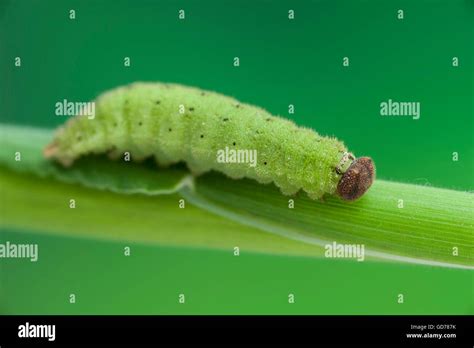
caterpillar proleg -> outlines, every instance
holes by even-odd
[[[275,183],[284,195],[291,195],[301,190],[305,191],[311,199],[317,199],[326,194],[335,194],[346,200],[355,200],[364,194],[375,179],[375,168],[371,159],[367,157],[355,158],[346,148],[343,143],[335,138],[322,136],[310,129],[299,127],[292,122],[280,117],[273,116],[262,108],[242,103],[232,98],[217,93],[175,84],[137,82],[129,85],[116,88],[101,94],[96,100],[96,116],[92,119],[75,115],[63,126],[58,129],[53,140],[44,150],[45,157],[55,159],[65,165],[69,165],[78,157],[88,154],[108,153],[114,155],[130,152],[132,159],[138,160],[153,156],[160,166],[167,166],[179,162],[185,162],[191,171],[197,175],[212,170],[219,171],[234,179],[247,177],[262,183]],[[255,164],[251,165],[238,157],[246,151],[255,151]],[[219,161],[217,155],[224,150],[234,156],[227,161]]]

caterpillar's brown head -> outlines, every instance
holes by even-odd
[[[342,176],[337,187],[337,193],[342,199],[351,201],[360,198],[371,186],[375,178],[375,167],[371,158],[367,157],[362,157],[354,160],[352,163]]]

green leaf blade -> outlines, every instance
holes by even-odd
[[[233,231],[239,236],[238,225],[243,234],[250,233],[254,239],[251,250],[263,252],[284,251],[290,254],[324,256],[324,247],[331,243],[364,245],[366,255],[371,258],[447,267],[474,268],[473,242],[474,216],[473,193],[377,180],[365,196],[355,202],[345,202],[335,197],[327,197],[322,201],[314,201],[302,194],[293,197],[283,196],[274,185],[261,185],[249,179],[233,180],[213,172],[193,178],[184,167],[158,168],[149,161],[142,163],[111,161],[104,156],[94,156],[80,159],[69,169],[43,159],[42,150],[52,137],[52,131],[32,128],[2,125],[0,129],[0,166],[3,172],[3,185],[11,185],[14,172],[27,174],[30,182],[35,177],[50,178],[44,185],[52,185],[51,180],[117,193],[107,205],[114,206],[111,202],[120,200],[122,205],[112,212],[136,215],[139,209],[144,210],[134,232],[121,229],[122,237],[199,246],[221,247],[217,233],[198,228],[199,234],[188,235],[189,243],[168,234],[175,220],[177,229],[183,228],[179,222],[186,210],[177,208],[177,193],[202,210],[194,209],[190,223],[210,227],[204,221],[215,219],[216,227],[232,221]],[[25,228],[18,212],[25,197],[20,188],[9,187],[3,192],[8,192],[17,205],[2,218],[4,225]],[[35,204],[54,206],[53,190],[41,191],[40,182],[34,182],[31,191],[42,192],[42,198]],[[144,217],[152,219],[156,214],[155,202],[166,214],[168,225],[152,224]],[[87,198],[89,209],[98,209],[94,201],[99,201],[99,194],[90,189]],[[67,219],[63,225],[63,234],[84,229],[68,226]],[[135,206],[142,195],[152,199],[139,208]],[[56,213],[46,213],[46,220],[59,217]],[[108,234],[93,227],[98,237]],[[21,152],[21,161],[15,161],[15,152]],[[289,208],[289,198],[294,200],[294,209]],[[92,214],[89,219],[100,219],[100,216]],[[154,236],[149,234],[152,228],[157,229]],[[168,204],[174,204],[173,209],[169,210]],[[103,211],[104,218],[110,215]],[[131,224],[122,223],[132,229]]]

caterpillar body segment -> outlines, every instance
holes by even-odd
[[[139,160],[153,156],[161,167],[184,161],[193,173],[199,174],[212,170],[221,172],[232,178],[250,178],[262,183],[274,182],[284,194],[291,195],[303,189],[314,200],[326,194],[336,194],[347,200],[357,199],[369,188],[375,177],[375,169],[370,158],[366,157],[355,159],[340,140],[322,136],[310,129],[299,127],[289,120],[273,116],[262,108],[242,103],[232,98],[217,93],[175,84],[153,83],[142,82],[116,88],[101,94],[96,100],[96,116],[92,119],[76,115],[57,131],[53,140],[45,149],[44,153],[47,158],[52,158],[68,166],[78,157],[89,154],[109,153],[114,158],[129,152],[132,159]],[[254,151],[256,160],[251,163],[245,162],[219,161],[218,154],[224,151],[238,153],[245,151]]]

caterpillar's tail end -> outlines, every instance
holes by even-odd
[[[361,197],[370,187],[375,179],[375,167],[371,157],[361,157],[354,160],[354,161],[343,175],[340,180],[337,187],[337,194],[344,200],[352,201]]]
[[[59,149],[58,144],[54,141],[53,141],[44,148],[43,153],[44,157],[47,159],[55,159],[63,165],[63,166],[68,167],[72,165],[73,161],[73,160],[70,159],[65,157],[58,156]]]
[[[58,150],[58,146],[57,146],[56,142],[53,141],[46,146],[43,151],[43,154],[46,159],[49,159],[54,158]]]

